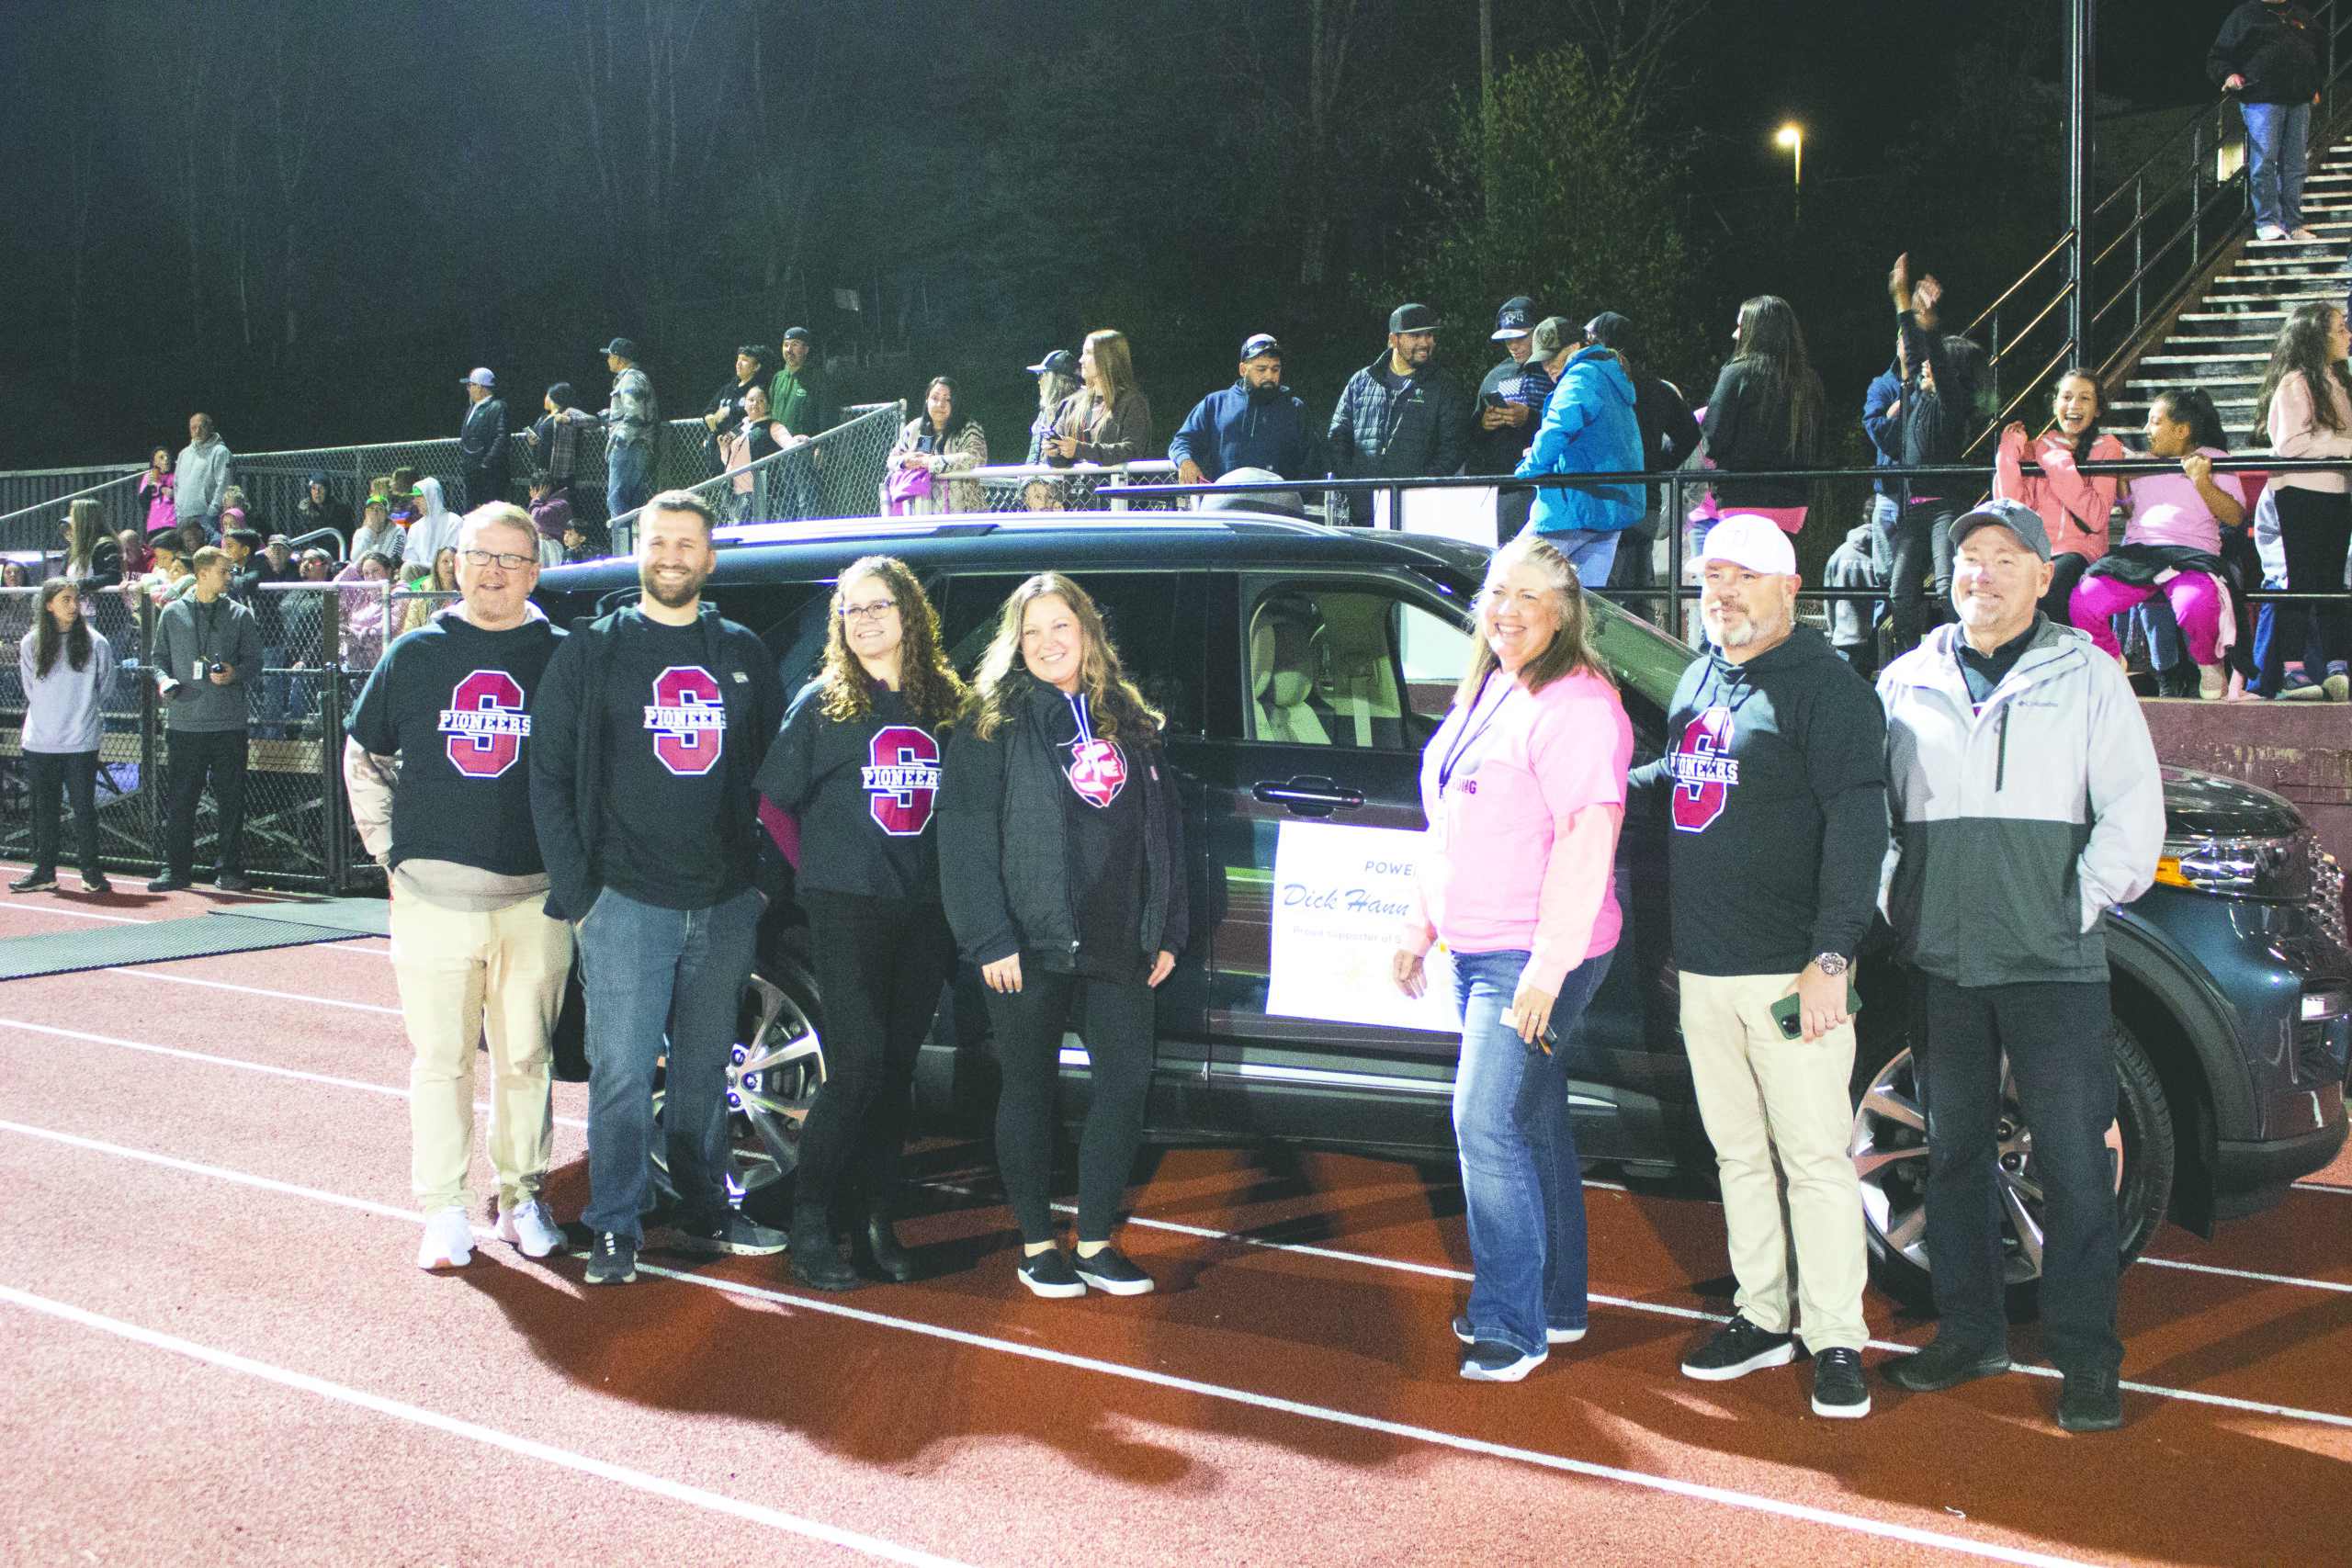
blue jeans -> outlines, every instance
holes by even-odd
[[[713,908],[676,911],[634,901],[607,886],[577,928],[587,1010],[585,1048],[590,1066],[590,1199],[582,1218],[590,1229],[642,1240],[641,1213],[650,1207],[650,1156],[656,1133],[651,1104],[655,1064],[667,1055],[662,1134],[678,1223],[704,1226],[725,1216],[726,1073],[737,1032],[741,995],[751,969],[764,899],[752,888]]]
[[[2311,104],[2248,104],[2240,106],[2246,130],[2249,186],[2258,226],[2273,225],[2290,231],[2301,226],[2301,203],[2306,175]]]
[[[650,495],[650,488],[653,445],[648,440],[633,442],[612,442],[607,448],[608,484],[607,489],[608,521],[642,506]]]
[[[1577,573],[1579,583],[1595,588],[1607,585],[1623,531],[1613,530],[1601,531],[1572,529],[1544,533],[1540,536],[1566,556]]]
[[[1475,1278],[1467,1312],[1476,1340],[1502,1343],[1532,1357],[1545,1353],[1547,1329],[1583,1329],[1588,1324],[1586,1214],[1561,1048],[1548,1053],[1525,1045],[1503,1018],[1530,956],[1526,951],[1504,951],[1453,954],[1464,1032],[1454,1087],[1453,1113],[1464,1184]],[[1585,1007],[1605,975],[1613,953],[1581,963],[1565,977],[1551,1015],[1552,1035],[1561,1047],[1573,1038]]]

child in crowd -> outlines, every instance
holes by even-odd
[[[559,564],[565,559],[572,521],[571,506],[560,483],[547,471],[538,471],[531,477],[529,512],[540,540],[540,563],[543,567]]]
[[[415,470],[412,466],[396,468],[390,479],[390,508],[389,515],[393,525],[405,532],[421,513],[421,504],[415,494]]]

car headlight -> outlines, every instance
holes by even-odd
[[[2311,897],[2315,864],[2300,836],[2252,838],[2167,839],[2154,876],[2157,883],[2229,897],[2299,903]]]

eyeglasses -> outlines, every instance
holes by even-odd
[[[477,568],[495,565],[505,570],[515,570],[536,562],[536,556],[474,549],[458,551],[459,558]]]
[[[883,616],[896,608],[895,600],[886,599],[864,604],[844,605],[837,612],[843,622],[853,622],[863,619],[878,622]]]

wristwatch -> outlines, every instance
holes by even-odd
[[[1844,955],[1833,953],[1818,953],[1813,962],[1826,976],[1836,976],[1845,975],[1850,967],[1850,961]]]

